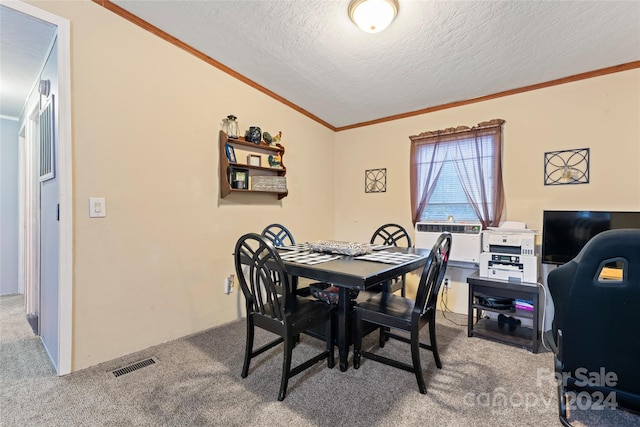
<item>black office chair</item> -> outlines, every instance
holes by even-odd
[[[254,233],[250,233],[241,237],[236,244],[234,254],[236,273],[246,301],[247,330],[244,362],[241,376],[245,379],[248,375],[251,359],[284,341],[284,355],[280,389],[278,396],[279,402],[285,398],[289,379],[324,359],[328,359],[328,367],[332,368],[334,364],[332,314],[334,307],[320,302],[298,297],[291,292],[286,269],[275,248],[266,238]],[[291,369],[292,355],[298,336],[311,328],[325,324],[326,349],[321,353]],[[278,335],[277,339],[255,350],[253,348],[254,330],[256,326]],[[278,277],[281,281],[274,281],[273,277]],[[276,271],[276,275],[270,274]]]
[[[404,247],[408,248],[412,246],[411,238],[406,229],[399,225],[390,223],[383,225],[376,230],[371,238],[370,243],[373,244],[388,245]],[[406,275],[402,275],[387,284],[389,292],[395,292],[401,289],[401,296],[406,296]],[[375,291],[383,291],[383,285],[379,285],[371,289]]]
[[[432,351],[437,368],[442,368],[437,346],[435,330],[435,313],[438,293],[445,273],[452,242],[452,235],[445,231],[435,242],[421,276],[415,301],[404,297],[388,293],[379,293],[368,300],[358,304],[355,308],[357,326],[355,335],[353,365],[355,369],[359,369],[361,357],[371,359],[401,369],[414,373],[418,383],[420,393],[426,394],[426,388],[421,367],[419,349],[424,348]],[[362,330],[366,323],[374,324],[380,327],[380,335],[379,346],[383,347],[387,338],[392,338],[411,344],[412,365],[369,352],[361,350],[362,344]],[[429,324],[430,344],[420,343],[419,338],[420,329]],[[404,331],[410,334],[409,338],[389,332],[388,328]]]
[[[563,380],[558,382],[558,401],[560,422],[569,427],[566,402],[570,392],[575,396],[584,391],[604,404],[611,402],[610,396],[621,406],[640,413],[640,311],[640,229],[620,229],[602,232],[591,239],[573,260],[553,270],[548,274],[547,281],[554,305],[554,316],[552,328],[552,349],[555,354],[556,377]],[[616,375],[615,381],[607,381],[607,375]],[[606,375],[602,379],[602,369]]]

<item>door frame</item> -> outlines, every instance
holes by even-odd
[[[73,326],[73,212],[72,161],[71,86],[71,71],[70,22],[66,19],[26,3],[15,0],[0,0],[0,4],[57,26],[58,84],[58,108],[57,112],[58,138],[58,150],[56,158],[57,176],[59,180],[59,193],[58,198],[60,206],[59,232],[58,307],[58,375],[65,375],[71,373],[72,368]]]

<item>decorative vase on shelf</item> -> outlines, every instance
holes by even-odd
[[[229,138],[238,138],[239,134],[239,128],[237,120],[237,117],[233,115],[229,115],[227,118],[223,119],[222,124],[222,128],[225,132]]]
[[[259,145],[262,139],[262,133],[260,127],[255,126],[251,126],[245,135],[245,137],[248,142],[252,142]]]

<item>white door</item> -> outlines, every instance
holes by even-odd
[[[59,188],[56,170],[56,144],[55,95],[51,94],[41,105],[39,125],[40,136],[39,167],[40,193],[39,205],[40,211],[40,321],[39,335],[57,371],[59,366],[58,347],[58,312],[59,297],[58,282],[59,247]]]

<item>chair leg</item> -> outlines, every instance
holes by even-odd
[[[292,356],[292,352],[295,345],[295,340],[294,336],[284,340],[284,350],[283,363],[281,385],[278,397],[278,401],[284,400],[290,376]]]
[[[389,336],[390,328],[381,326],[379,330],[380,331],[379,338],[379,347],[382,348],[384,347],[386,342],[389,340]]]
[[[384,347],[385,343],[385,328],[381,326],[379,328],[379,347],[382,348]]]
[[[334,349],[333,318],[333,313],[331,313],[328,320],[327,320],[325,328],[326,346],[328,353],[328,366],[331,370],[335,364]]]
[[[437,345],[435,329],[435,313],[433,317],[429,322],[429,327],[430,343],[437,368],[441,369],[442,367],[441,359],[440,359]]]
[[[404,279],[403,282],[401,289],[401,295],[402,297],[406,297],[406,287]]]
[[[360,366],[361,354],[360,354],[362,342],[362,328],[363,326],[361,321],[361,317],[360,313],[356,311],[355,321],[356,328],[355,326],[354,346],[354,350],[353,363],[354,369],[358,369]]]
[[[413,368],[418,385],[420,393],[422,394],[426,394],[426,387],[422,373],[420,358],[420,348],[419,337],[418,335],[419,331],[415,330],[417,331],[412,332],[411,343],[411,351],[413,366]]]
[[[254,326],[250,315],[247,317],[246,332],[246,337],[245,354],[243,367],[241,375],[242,378],[247,378],[248,374],[253,347],[254,333]]]

